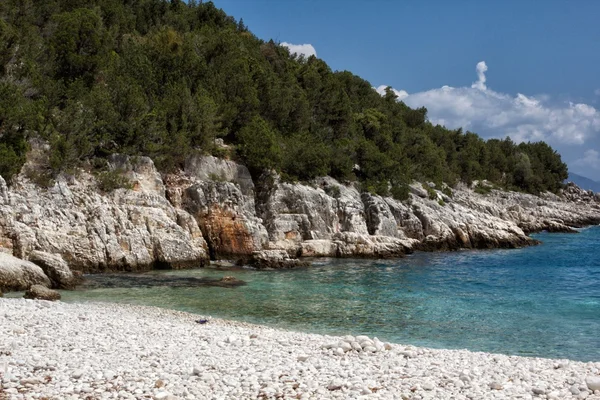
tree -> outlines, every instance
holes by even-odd
[[[265,170],[276,169],[280,166],[281,158],[281,150],[279,146],[279,139],[276,133],[271,129],[266,121],[259,116],[255,116],[248,125],[242,128],[236,138],[238,143],[238,149],[243,160],[251,171],[255,173],[259,173]]]

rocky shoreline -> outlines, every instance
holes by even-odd
[[[600,362],[581,362],[511,356],[459,350],[440,350],[386,343],[362,336],[335,337],[286,331],[157,308],[114,304],[76,304],[18,299],[0,299],[0,383],[0,399],[80,399],[84,398],[161,399],[237,398],[246,399],[298,398],[303,399],[347,399],[351,398],[396,399],[600,399]]]
[[[545,193],[539,196],[494,190],[482,182],[476,188],[462,185],[452,189],[417,183],[411,184],[408,201],[401,201],[360,191],[352,184],[343,184],[329,177],[320,178],[306,184],[284,182],[276,175],[265,175],[255,183],[246,167],[229,160],[206,156],[190,156],[183,171],[170,175],[160,175],[149,158],[114,155],[110,159],[111,172],[128,186],[104,192],[99,178],[83,170],[75,176],[62,175],[47,189],[32,182],[35,161],[44,149],[34,147],[29,161],[10,187],[0,178],[0,290],[23,290],[32,284],[68,289],[76,283],[77,274],[116,271],[140,271],[158,268],[188,268],[204,266],[215,260],[228,260],[261,268],[289,268],[307,264],[302,259],[313,257],[400,257],[415,250],[442,251],[466,248],[514,248],[537,244],[527,234],[538,231],[571,232],[573,228],[600,223],[600,197],[569,184],[560,195]]]

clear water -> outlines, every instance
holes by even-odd
[[[517,355],[575,359],[600,362],[600,228],[592,227],[575,234],[538,234],[543,245],[517,250],[466,251],[448,253],[418,253],[399,260],[317,260],[313,267],[299,270],[271,271],[238,270],[226,272],[208,269],[188,271],[157,271],[149,273],[153,279],[168,285],[170,279],[207,278],[231,275],[246,281],[247,285],[232,289],[216,287],[175,287],[164,286],[123,288],[115,287],[63,292],[64,301],[108,301],[151,305],[308,332],[335,334],[365,334],[393,342],[440,348],[460,348]],[[102,277],[91,277],[101,284]],[[112,285],[120,286],[118,278]]]

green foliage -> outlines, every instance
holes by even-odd
[[[447,186],[446,186],[442,189],[442,193],[447,196],[451,198],[453,197],[453,192],[451,188]]]
[[[492,191],[493,187],[489,185],[482,184],[480,181],[476,186],[475,185],[474,191],[479,194],[486,195],[488,194]]]
[[[399,201],[404,201],[409,199],[410,190],[407,184],[399,184],[401,185],[396,185],[392,186],[390,193],[393,198]]]
[[[423,183],[422,186],[427,192],[429,200],[436,200],[438,199],[438,195],[436,191],[426,183]]]
[[[214,182],[224,182],[226,181],[226,177],[222,174],[211,173],[210,175],[209,173],[209,179]]]
[[[256,38],[244,23],[225,14],[211,2],[171,0],[53,0],[43,1],[3,0],[0,4],[0,172],[8,180],[23,166],[28,140],[36,136],[50,143],[49,160],[52,175],[76,168],[91,158],[103,158],[112,153],[151,156],[160,170],[172,172],[182,167],[189,154],[200,152],[241,159],[256,176],[272,168],[289,180],[309,180],[322,174],[343,180],[358,180],[364,190],[404,200],[408,198],[408,183],[415,179],[453,186],[459,181],[487,180],[502,187],[533,192],[560,190],[568,170],[558,154],[545,143],[513,143],[510,139],[485,141],[474,133],[434,126],[427,119],[427,108],[409,109],[388,87],[381,97],[367,81],[347,71],[334,71],[319,58],[291,55],[286,47]],[[231,151],[214,145],[217,138],[223,138]]]
[[[281,160],[281,152],[278,138],[275,132],[271,129],[266,121],[257,115],[252,121],[241,130],[237,137],[239,143],[238,148],[242,158],[251,171],[259,171],[273,169],[279,167]]]
[[[0,143],[0,176],[4,177],[9,180],[20,171],[21,168],[25,161],[24,151],[19,149],[16,150],[11,146],[6,143]]]
[[[317,138],[308,134],[298,134],[290,137],[285,140],[284,156],[282,163],[282,169],[293,179],[297,179],[305,181],[312,179],[318,176],[323,176],[329,174],[329,162],[331,155],[330,149],[321,141]]]
[[[103,171],[97,174],[98,183],[100,190],[106,192],[110,192],[120,188],[128,189],[132,189],[133,186],[129,179],[124,175],[122,170],[115,169],[107,171]]]
[[[341,190],[339,186],[335,185],[330,185],[325,188],[325,192],[330,196],[337,199],[340,198],[341,194]]]

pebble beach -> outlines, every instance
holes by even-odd
[[[0,399],[342,399],[579,399],[600,400],[600,362],[582,362],[501,355],[461,350],[441,350],[386,343],[372,337],[360,336],[337,337],[293,332],[158,308],[106,303],[68,303],[18,299],[0,299]]]

